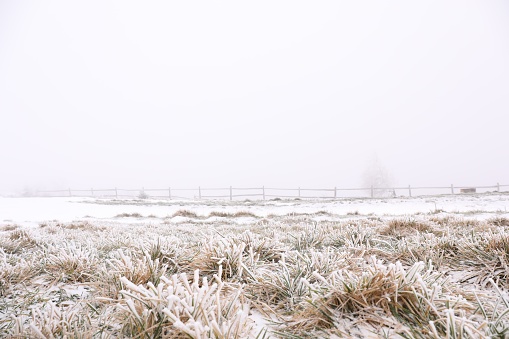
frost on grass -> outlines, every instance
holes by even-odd
[[[506,219],[502,217],[486,219],[462,218],[457,215],[415,215],[409,218],[387,219],[362,216],[342,220],[311,220],[308,215],[281,215],[262,219],[254,214],[229,212],[212,212],[207,219],[187,210],[178,210],[174,216],[189,218],[184,224],[170,219],[124,224],[121,219],[67,223],[49,222],[40,227],[4,225],[0,233],[0,337],[30,338],[69,337],[207,338],[318,337],[470,338],[507,337],[509,333],[509,236]],[[237,224],[235,218],[251,216],[251,224]]]
[[[120,278],[125,288],[120,292],[122,296],[113,314],[121,320],[122,326],[121,333],[129,337],[141,336],[150,337],[159,337],[224,338],[242,338],[249,335],[253,322],[248,318],[250,306],[243,296],[242,288],[236,284],[226,283],[221,280],[220,275],[215,275],[210,283],[206,277],[200,278],[198,269],[194,274],[194,278],[190,281],[185,273],[174,275],[169,278],[163,277],[156,286],[150,282],[143,286],[134,284],[125,277]]]

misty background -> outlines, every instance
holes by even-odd
[[[139,187],[252,186],[361,187],[364,172],[376,158],[383,164],[397,185],[490,185],[509,182],[508,132],[509,120],[509,1],[495,1],[263,1],[247,2],[223,1],[163,2],[105,1],[0,1],[0,193],[33,189]]]

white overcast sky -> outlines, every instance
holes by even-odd
[[[362,172],[376,155],[400,185],[479,185],[509,182],[509,2],[505,0],[347,1],[36,1],[0,0],[0,192],[25,188],[169,187],[273,185],[291,187],[358,187],[362,181]]]

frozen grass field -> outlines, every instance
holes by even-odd
[[[296,200],[240,201],[97,200],[80,198],[0,198],[0,336],[14,338],[89,337],[186,338],[305,338],[309,337],[408,338],[504,338],[509,336],[509,226],[509,194],[484,194],[418,198],[362,199],[323,201]]]

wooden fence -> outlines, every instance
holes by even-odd
[[[195,188],[157,188],[125,189],[121,188],[103,189],[83,189],[47,190],[37,191],[35,196],[85,197],[126,198],[159,198],[180,200],[187,199],[218,199],[225,200],[248,199],[260,200],[275,199],[326,199],[359,198],[397,197],[405,196],[409,197],[451,194],[471,194],[495,192],[504,192],[509,186],[497,184],[492,186],[458,186],[452,185],[443,187],[426,187],[422,186],[416,187],[411,186],[382,188],[375,187],[365,188],[340,188],[336,187],[330,188],[282,188],[272,187],[244,188],[240,187],[214,188],[199,187]]]

